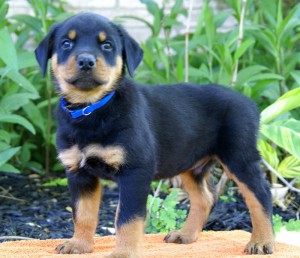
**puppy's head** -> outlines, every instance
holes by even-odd
[[[75,15],[61,23],[54,24],[47,35],[40,43],[35,51],[36,58],[44,76],[46,74],[48,61],[51,57],[51,71],[59,92],[63,96],[71,103],[91,103],[95,102],[108,93],[115,89],[117,81],[123,75],[126,65],[130,75],[133,76],[135,70],[143,58],[143,52],[135,40],[129,36],[127,32],[120,26],[113,23],[104,17],[96,14],[88,13]]]

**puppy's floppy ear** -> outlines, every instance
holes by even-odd
[[[47,64],[49,59],[51,58],[54,45],[54,40],[56,31],[59,26],[58,22],[57,24],[52,25],[48,33],[39,44],[35,51],[35,56],[38,63],[42,71],[44,77],[47,71]]]
[[[130,76],[133,77],[134,73],[135,70],[142,60],[143,58],[143,51],[139,45],[127,32],[121,25],[116,25],[114,24],[116,27],[122,39],[123,49],[123,60],[125,60]]]

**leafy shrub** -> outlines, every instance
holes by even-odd
[[[174,230],[182,227],[183,221],[186,217],[186,210],[177,209],[176,205],[178,204],[178,189],[174,189],[164,200],[158,197],[155,198],[151,195],[148,196],[147,205],[147,209],[149,212],[146,222],[146,233],[167,233],[171,230]]]
[[[300,232],[300,220],[295,219],[291,219],[288,221],[283,221],[282,217],[280,215],[276,214],[277,215],[273,215],[273,225],[275,233],[277,233],[281,231],[281,229],[285,229],[288,231],[293,231]]]
[[[239,26],[241,22],[242,1],[229,0],[225,1],[228,8],[216,13],[209,5],[210,1],[205,0],[194,32],[190,33],[188,51],[189,55],[188,72],[190,81],[199,84],[214,83],[225,85],[243,93],[254,100],[258,105],[261,112],[261,132],[259,136],[259,148],[263,157],[271,166],[285,177],[289,178],[300,177],[299,155],[300,137],[300,101],[300,74],[299,70],[300,56],[300,3],[287,5],[289,9],[283,10],[282,0],[272,1],[249,0],[247,2],[242,43],[238,45]],[[168,13],[164,5],[160,7],[154,0],[140,0],[146,5],[154,20],[152,24],[138,17],[125,17],[140,21],[148,26],[152,34],[142,45],[145,52],[144,61],[137,74],[136,78],[145,83],[169,83],[182,82],[184,78],[184,72],[185,34],[177,32],[184,29],[185,25],[182,21],[182,15],[186,15],[182,0],[176,0],[174,5]],[[229,31],[224,31],[222,26],[229,16],[234,16],[237,25]],[[238,68],[236,81],[234,77],[236,65]],[[276,183],[276,176],[272,179]]]
[[[63,7],[63,2],[48,0],[28,0],[31,7],[34,12],[34,16],[23,14],[7,17],[9,6],[8,1],[1,1],[0,6],[0,98],[0,171],[14,172],[27,171],[32,171],[49,174],[49,172],[59,168],[57,161],[54,147],[55,125],[52,119],[52,114],[53,104],[56,103],[58,97],[54,95],[54,89],[48,78],[42,78],[37,66],[33,51],[28,46],[35,46],[41,40],[52,23],[60,20],[68,16]]]

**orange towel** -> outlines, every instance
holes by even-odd
[[[300,247],[280,243],[276,243],[276,252],[272,255],[262,255],[248,256],[243,253],[244,248],[250,237],[250,233],[238,230],[233,231],[210,231],[201,233],[197,242],[187,245],[171,244],[167,244],[163,242],[164,235],[145,235],[144,242],[143,257],[148,258],[172,258],[176,257],[193,258],[206,258],[210,257],[215,258],[227,258],[250,257],[257,258],[261,257],[282,258],[286,257],[291,258],[300,258]],[[0,258],[51,258],[60,257],[71,258],[75,257],[80,258],[95,258],[104,257],[110,253],[115,245],[115,236],[108,236],[106,237],[99,237],[95,238],[94,252],[90,254],[78,255],[57,255],[53,249],[64,240],[39,240],[19,241],[5,242],[0,244]]]

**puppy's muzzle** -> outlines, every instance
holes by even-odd
[[[96,66],[96,60],[95,56],[94,56],[90,54],[81,54],[77,56],[77,66],[80,71],[84,71],[87,72],[93,70]]]

